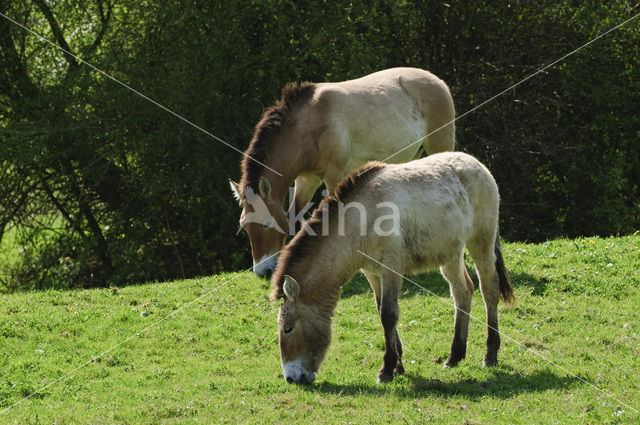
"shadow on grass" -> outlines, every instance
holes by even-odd
[[[449,297],[450,293],[448,284],[438,271],[431,271],[422,274],[407,276],[411,281],[405,279],[403,283],[401,297],[412,297],[418,294],[427,293],[441,297]],[[547,286],[548,280],[544,278],[540,278],[526,273],[513,273],[509,276],[515,288],[524,288],[533,295],[541,296],[545,294]],[[342,298],[348,298],[355,295],[369,294],[373,297],[373,292],[365,276],[360,271],[342,288]],[[474,282],[474,286],[478,291],[479,285],[475,270],[471,268],[467,268],[469,274]],[[417,284],[426,289],[419,288],[416,284]]]
[[[343,385],[326,382],[306,387],[309,391],[326,394],[355,395],[365,394],[385,396],[392,394],[400,398],[419,398],[433,396],[447,396],[451,397],[462,396],[473,399],[489,396],[507,398],[520,394],[563,389],[575,386],[581,381],[575,377],[565,377],[559,376],[547,370],[539,371],[526,375],[513,370],[506,370],[506,366],[502,366],[491,372],[491,376],[483,380],[471,378],[455,382],[447,382],[437,379],[429,379],[413,374],[408,374],[395,379],[400,382],[383,385],[375,385],[357,384]]]

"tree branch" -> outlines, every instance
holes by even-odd
[[[13,100],[20,100],[26,98],[34,97],[38,94],[38,90],[28,76],[23,63],[21,61],[12,36],[11,23],[4,19],[0,19],[0,93],[5,93]]]
[[[95,238],[97,244],[96,249],[96,253],[103,266],[103,270],[108,276],[113,270],[113,264],[109,255],[107,242],[98,223],[87,199],[78,181],[78,175],[70,160],[66,159],[62,161],[62,165],[68,175],[71,189],[77,199],[80,212],[87,221],[88,226]]]
[[[41,175],[41,180],[42,186],[45,192],[51,201],[65,219],[71,226],[80,236],[84,236],[82,229],[78,225],[75,221],[56,197],[47,182],[45,178]]]
[[[100,19],[101,23],[101,27],[93,43],[86,49],[85,54],[88,55],[94,52],[97,47],[98,47],[107,31],[113,8],[113,3],[107,0],[106,5],[107,10],[105,15],[104,8],[105,3],[101,0],[97,0],[97,5]]]
[[[53,14],[51,10],[47,5],[44,0],[34,0],[34,2],[38,7],[45,17],[51,28],[55,38],[59,46],[67,52],[72,53],[70,47],[66,41],[58,23]],[[79,65],[75,58],[69,54],[65,54],[65,57],[71,69]]]

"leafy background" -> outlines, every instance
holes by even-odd
[[[263,110],[275,100],[284,84],[293,81],[341,81],[393,66],[412,66],[429,69],[450,84],[457,110],[461,114],[638,12],[638,1],[503,1],[487,3],[478,1],[421,2],[384,0],[363,2],[235,0],[221,2],[80,0],[72,2],[0,1],[0,11],[243,151]],[[250,265],[247,236],[236,236],[238,209],[229,192],[227,177],[238,178],[241,155],[0,16],[0,247],[12,246],[12,261],[0,262],[0,289],[97,286],[203,275]],[[640,30],[638,18],[456,122],[459,149],[477,156],[494,172],[503,196],[501,233],[508,240],[538,241],[562,236],[628,234],[640,228]]]

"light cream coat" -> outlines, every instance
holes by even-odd
[[[341,287],[361,268],[372,286],[385,334],[385,352],[383,365],[378,375],[380,381],[390,381],[396,373],[403,373],[401,344],[396,327],[399,315],[398,300],[404,274],[412,274],[439,267],[442,274],[449,284],[456,308],[454,334],[451,351],[444,365],[454,366],[465,357],[473,284],[463,264],[465,246],[474,260],[487,313],[488,333],[484,364],[496,365],[499,341],[497,307],[499,298],[509,301],[513,298],[513,292],[500,252],[498,229],[499,196],[497,186],[489,171],[472,156],[462,153],[441,153],[404,164],[387,165],[379,163],[365,166],[369,171],[355,171],[339,185],[333,198],[325,199],[312,218],[286,247],[272,279],[272,299],[285,297],[278,319],[282,364],[285,378],[292,382],[309,382],[313,380],[330,342],[332,314],[340,295]],[[399,213],[397,232],[388,233],[389,228],[382,228],[384,235],[377,231],[374,224],[390,211],[379,208],[380,203],[394,203]],[[362,204],[366,213],[366,235],[361,232],[361,210],[354,208],[341,209],[340,204]],[[328,235],[310,237],[309,233],[321,234],[323,227],[328,228]],[[336,222],[343,210],[344,226]]]

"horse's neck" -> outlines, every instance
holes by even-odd
[[[279,171],[283,176],[276,175],[273,172],[265,173],[264,176],[269,182],[271,186],[271,195],[272,199],[278,203],[283,204],[287,198],[289,188],[293,185],[295,179]]]
[[[319,249],[315,250],[307,265],[308,275],[307,284],[311,298],[332,313],[341,295],[341,289],[361,266],[362,261],[358,258],[357,246],[358,238],[352,239],[345,243],[347,236],[337,237],[327,235],[327,239]]]
[[[294,142],[289,142],[291,138],[287,139],[283,137],[275,142],[269,156],[269,161],[265,164],[270,168],[265,168],[263,176],[268,179],[272,189],[272,196],[274,199],[284,201],[288,193],[289,188],[293,185],[297,176],[305,171],[306,163],[303,150]]]

